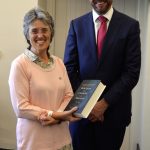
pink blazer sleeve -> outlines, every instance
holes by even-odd
[[[37,120],[38,115],[43,111],[48,111],[36,106],[32,105],[29,100],[29,81],[27,71],[27,67],[26,67],[24,62],[20,61],[13,61],[13,63],[12,63],[9,77],[9,81],[10,95],[13,107],[17,117],[20,118],[24,118],[28,119]]]
[[[73,96],[73,92],[71,84],[67,73],[66,68],[64,65],[64,64],[61,59],[60,59],[59,63],[63,70],[62,70],[64,73],[64,78],[65,86],[65,90],[64,97],[62,103],[59,108],[58,111],[63,111]]]

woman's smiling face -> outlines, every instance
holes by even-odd
[[[28,39],[30,42],[31,46],[31,50],[36,53],[38,52],[39,53],[46,51],[47,51],[47,49],[49,46],[51,39],[51,32],[49,26],[46,24],[41,20],[35,20],[35,22],[34,20],[30,26],[29,25],[29,30]]]

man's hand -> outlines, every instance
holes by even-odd
[[[94,122],[99,121],[103,122],[104,120],[104,113],[108,107],[108,103],[103,99],[99,101],[98,101],[92,110],[88,118],[89,118],[90,121]]]

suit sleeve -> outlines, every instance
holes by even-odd
[[[73,90],[75,91],[79,85],[80,83],[80,78],[79,73],[80,75],[79,68],[79,64],[78,53],[77,42],[76,35],[73,24],[73,21],[71,21],[69,30],[67,39],[65,49],[64,61],[68,74],[70,81],[72,85]]]
[[[124,65],[122,67],[122,72],[120,76],[121,77],[117,79],[104,96],[104,97],[109,104],[113,104],[121,99],[121,97],[128,95],[132,92],[131,91],[136,85],[139,79],[141,64],[141,50],[140,35],[140,31],[139,24],[136,20],[136,22],[134,22],[130,28],[130,30],[127,37],[126,38],[125,57]]]

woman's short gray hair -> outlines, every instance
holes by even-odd
[[[51,42],[54,35],[54,22],[52,17],[48,12],[43,10],[40,8],[34,8],[30,10],[25,14],[24,18],[23,27],[23,31],[26,39],[30,46],[30,41],[28,40],[29,34],[29,27],[32,23],[34,21],[38,19],[40,20],[49,26],[51,33]]]

